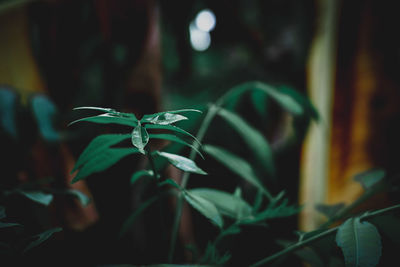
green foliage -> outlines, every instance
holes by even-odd
[[[336,241],[338,245],[342,249],[347,267],[360,267],[375,266],[378,264],[381,254],[382,247],[379,233],[373,224],[366,222],[361,222],[359,218],[350,218],[340,226],[336,235]]]
[[[207,173],[197,166],[195,162],[188,158],[174,154],[165,152],[157,152],[157,155],[167,159],[172,165],[179,169],[183,171],[197,174],[206,175]]]

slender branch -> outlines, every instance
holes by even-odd
[[[338,230],[340,226],[337,226],[307,239],[298,242],[293,245],[286,248],[274,254],[255,263],[248,267],[253,267],[262,266],[275,260],[285,255],[303,247],[309,244],[318,240],[334,233]],[[365,220],[370,219],[395,210],[400,208],[400,204],[399,204],[371,212],[366,212],[364,215],[360,216],[360,220]]]

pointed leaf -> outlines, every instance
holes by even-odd
[[[184,130],[183,129],[173,125],[164,125],[150,124],[146,124],[143,126],[147,129],[165,130],[167,130],[175,132],[188,136],[192,138],[198,143],[200,144],[200,143],[195,136]]]
[[[141,178],[146,176],[151,177],[155,176],[154,175],[154,172],[151,170],[141,170],[136,172],[132,175],[132,176],[130,180],[131,185],[132,185]]]
[[[34,239],[37,239],[33,241],[24,249],[24,253],[33,248],[38,246],[44,242],[51,237],[54,233],[62,231],[62,228],[57,227],[57,228],[50,229],[37,235],[33,236]]]
[[[94,157],[111,146],[119,143],[126,139],[130,138],[132,134],[103,134],[93,139],[80,155],[71,173],[75,172],[78,169],[84,164],[92,158]]]
[[[170,114],[177,114],[187,112],[192,112],[203,113],[199,110],[193,109],[180,109],[182,110],[177,110],[161,112],[157,113],[144,115],[142,119],[140,121],[144,123],[146,122],[150,122],[155,120],[155,118],[159,118],[167,113]],[[166,123],[169,124],[171,123]],[[159,122],[158,124],[160,124]]]
[[[102,151],[92,158],[81,168],[79,170],[76,176],[73,178],[72,183],[74,183],[80,180],[85,178],[94,173],[100,172],[105,170],[113,165],[123,158],[127,156],[138,152],[138,150],[133,148],[111,148]]]
[[[204,159],[204,157],[200,151],[194,146],[190,144],[178,137],[174,135],[170,134],[151,134],[148,136],[152,139],[159,139],[166,140],[182,144],[191,148],[195,151]]]
[[[204,198],[213,203],[221,214],[236,219],[240,219],[251,216],[252,210],[251,206],[241,198],[229,193],[214,189],[208,188],[197,188],[188,191],[191,193]]]
[[[88,117],[76,120],[72,122],[67,126],[69,126],[78,122],[82,122],[83,121],[96,123],[101,124],[117,124],[135,127],[137,126],[137,122],[134,118],[122,117],[115,115],[111,113],[106,113],[100,115]]]
[[[196,193],[197,192],[191,192],[185,191],[184,194],[185,199],[189,204],[203,215],[208,218],[211,222],[221,228],[223,227],[223,220],[220,214],[214,204]]]
[[[119,117],[128,118],[136,122],[138,121],[136,117],[133,113],[129,113],[119,112],[115,110],[110,108],[92,107],[77,107],[72,110],[95,110],[100,111],[114,115]]]
[[[385,177],[386,173],[384,170],[380,169],[372,169],[355,175],[354,180],[360,183],[365,190],[370,188],[379,182]]]
[[[268,142],[264,137],[258,130],[251,126],[239,116],[234,113],[222,108],[217,113],[223,118],[238,132],[245,142],[249,147],[254,152],[262,166],[264,166],[269,175],[274,176],[275,172],[272,150]]]
[[[145,154],[145,153],[144,149],[147,144],[149,140],[149,135],[144,127],[142,127],[140,123],[133,129],[131,139],[133,145],[138,149],[140,153]]]
[[[340,226],[336,235],[336,243],[341,248],[344,255],[346,266],[363,267],[375,266],[378,264],[381,254],[382,247],[380,236],[375,226],[368,222],[361,222],[359,218],[351,218],[347,220]]]
[[[188,118],[182,115],[178,114],[174,114],[166,112],[164,113],[162,113],[153,117],[146,117],[141,120],[142,123],[149,123],[161,125],[167,125],[172,124],[179,121],[185,120],[189,119]]]
[[[22,225],[17,223],[1,222],[0,220],[0,229],[3,228],[13,227],[18,226],[22,226]]]
[[[74,197],[78,199],[80,203],[84,206],[87,206],[91,201],[91,199],[85,194],[78,190],[74,189],[68,189],[66,193],[73,196]]]
[[[184,171],[203,175],[204,175],[208,174],[205,172],[197,166],[195,162],[188,158],[178,155],[170,153],[164,152],[157,152],[158,155],[165,158],[173,165],[177,168]]]
[[[345,207],[345,203],[337,203],[339,204],[330,205],[320,204],[316,205],[316,210],[317,210],[328,218],[332,218],[333,217],[340,211]]]
[[[39,191],[30,191],[16,190],[16,193],[18,193],[33,201],[43,205],[48,206],[51,202],[53,199],[53,195]]]
[[[271,198],[270,194],[264,187],[257,177],[249,163],[243,159],[221,148],[215,146],[209,145],[203,145],[203,150],[228,168],[235,173],[247,181],[251,184],[259,189],[269,198]]]
[[[182,189],[179,184],[178,184],[172,179],[169,178],[164,181],[158,184],[158,186],[170,185],[174,187],[179,190],[181,190]]]

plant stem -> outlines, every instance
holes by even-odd
[[[306,245],[334,233],[338,230],[340,226],[339,226],[332,228],[325,231],[319,234],[309,238],[305,240],[300,241],[293,245],[257,262],[249,266],[250,267],[255,267],[264,265],[273,261],[280,257],[281,257],[296,250],[305,246]],[[360,216],[360,220],[366,220],[392,211],[400,208],[400,204],[399,204],[371,212],[366,212],[364,215]]]
[[[168,256],[168,262],[171,263],[174,255],[177,237],[178,235],[184,200],[182,193],[180,193],[177,198],[177,204],[175,216],[171,236],[170,246],[170,250]],[[207,130],[213,119],[216,115],[218,111],[218,107],[215,105],[211,105],[208,110],[206,115],[200,127],[196,137],[199,142],[193,142],[193,146],[197,149],[199,148],[201,142],[204,137]],[[189,178],[190,174],[189,172],[185,172],[182,177],[181,186],[182,190],[186,188]],[[189,158],[192,160],[194,160],[196,156],[196,151],[192,148]]]

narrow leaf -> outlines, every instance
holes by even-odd
[[[58,228],[53,228],[39,234],[32,237],[37,240],[35,240],[30,243],[24,250],[24,253],[33,248],[38,246],[50,238],[54,233],[62,231],[62,228],[56,227]]]
[[[73,178],[72,183],[74,183],[89,176],[91,174],[103,171],[110,167],[123,158],[127,156],[138,152],[138,150],[133,148],[110,148],[99,153],[88,161],[83,167],[79,169],[79,171],[75,177]]]
[[[179,121],[185,120],[189,119],[188,118],[182,115],[178,114],[174,114],[166,112],[162,113],[153,117],[145,117],[140,121],[143,123],[149,123],[161,125],[167,125],[172,124]]]
[[[88,106],[84,107],[76,107],[72,109],[75,110],[92,110],[101,111],[107,113],[118,114],[118,112],[116,110],[109,108],[95,107]]]
[[[74,197],[78,199],[80,203],[84,206],[87,206],[91,201],[91,199],[85,194],[78,190],[74,189],[68,189],[66,193],[73,196]]]
[[[221,108],[218,113],[221,117],[225,119],[240,135],[249,147],[255,154],[257,158],[258,162],[260,162],[262,166],[264,166],[269,175],[274,176],[275,172],[272,150],[268,142],[262,134],[258,130],[251,126],[239,116],[234,113],[222,108]]]
[[[195,162],[188,158],[178,155],[170,153],[164,152],[157,152],[158,155],[165,158],[173,165],[177,168],[184,171],[203,175],[204,175],[208,174],[205,172],[197,166]]]
[[[197,188],[188,191],[191,193],[204,198],[213,203],[221,214],[236,219],[240,219],[251,216],[252,209],[250,205],[241,198],[229,193],[214,189],[208,188]]]
[[[174,187],[179,190],[181,190],[181,188],[179,184],[178,184],[173,180],[169,178],[164,181],[158,184],[158,186],[170,185]]]
[[[151,177],[155,176],[154,175],[153,171],[151,170],[141,170],[136,172],[132,175],[132,176],[130,180],[130,184],[132,185],[141,178],[146,176]]]
[[[337,203],[339,204],[330,205],[320,204],[316,205],[316,210],[317,210],[328,218],[332,218],[333,217],[340,211],[345,207],[345,203]]]
[[[223,220],[215,205],[213,203],[194,192],[185,191],[184,196],[187,202],[194,208],[216,225],[221,228],[223,227]]]
[[[166,113],[173,114],[177,114],[181,113],[190,112],[202,113],[202,111],[195,109],[182,109],[178,110],[168,111],[151,114],[144,115],[141,120],[141,122],[147,122],[153,118],[163,115]]]
[[[203,150],[228,168],[235,173],[263,192],[268,198],[272,198],[270,194],[264,187],[257,177],[249,163],[243,159],[221,148],[215,146],[209,145],[203,145]]]
[[[145,154],[145,153],[144,149],[147,144],[149,140],[149,135],[144,127],[142,127],[140,123],[139,123],[134,129],[132,132],[131,139],[133,145],[138,149],[140,153]]]
[[[30,191],[16,190],[16,192],[37,203],[47,206],[50,204],[53,199],[53,195],[39,191]]]
[[[365,190],[370,188],[379,182],[385,177],[386,173],[384,170],[380,169],[373,169],[357,174],[354,178],[354,180],[360,183]]]
[[[170,134],[151,134],[148,136],[152,139],[159,139],[166,140],[174,142],[187,146],[191,148],[195,151],[204,159],[204,157],[200,151],[196,147],[191,144],[190,144],[178,137],[174,135]]]
[[[361,222],[359,218],[351,218],[347,220],[340,226],[336,235],[336,243],[341,248],[344,255],[346,266],[363,267],[375,266],[378,264],[381,254],[382,247],[379,233],[374,225],[368,222]]]
[[[96,123],[101,124],[117,124],[135,127],[137,126],[137,122],[134,118],[130,118],[117,116],[111,113],[106,113],[100,115],[88,117],[76,120],[72,122],[67,126],[69,126],[78,122],[82,122],[83,121]]]
[[[200,144],[200,143],[195,136],[194,136],[188,132],[179,127],[172,125],[164,125],[150,124],[146,124],[143,126],[147,129],[165,130],[167,130],[175,132],[188,136],[192,138],[198,143]]]
[[[119,143],[126,139],[130,138],[132,134],[105,134],[95,137],[89,144],[80,155],[72,171],[71,170],[71,174],[81,167],[84,164],[89,160],[97,155],[111,146]]]

